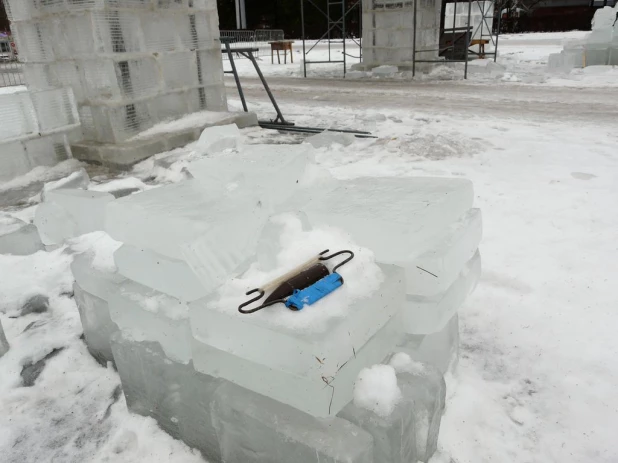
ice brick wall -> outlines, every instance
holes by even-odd
[[[6,181],[23,174],[38,166],[50,166],[71,156],[70,143],[81,138],[79,118],[72,91],[68,87],[48,90],[29,92],[25,91],[0,95],[0,106],[3,112],[3,122],[0,126],[0,181]]]
[[[24,73],[28,87],[36,90],[56,87],[60,84],[72,86],[77,98],[85,139],[108,143],[122,142],[162,121],[177,118],[189,113],[206,109],[218,111],[227,109],[220,52],[217,5],[215,0],[8,0],[8,13],[21,58],[25,63]]]
[[[416,40],[417,60],[430,59],[437,59],[439,38],[439,22],[440,3],[433,0],[418,0],[417,8],[416,29],[414,19],[414,0],[363,0],[363,62],[368,65],[386,65],[409,66],[413,60],[413,41],[416,33]]]

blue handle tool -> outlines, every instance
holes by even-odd
[[[285,303],[285,306],[293,310],[302,310],[305,306],[314,304],[336,290],[343,285],[343,278],[337,273],[332,273],[309,287],[302,290],[296,290],[291,297],[289,297]]]

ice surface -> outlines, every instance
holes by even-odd
[[[411,295],[432,296],[445,292],[457,278],[464,266],[476,253],[482,237],[482,215],[480,209],[472,209],[460,220],[448,226],[438,241],[432,248],[413,260],[406,268],[406,277],[407,293]]]
[[[34,222],[38,229],[42,240],[45,245],[59,244],[69,238],[96,231],[103,230],[105,215],[105,206],[114,199],[113,195],[101,192],[78,190],[65,190],[61,189],[49,191],[46,195],[47,201],[37,208]]]
[[[113,323],[110,317],[108,303],[104,300],[85,291],[76,282],[73,287],[74,291],[75,300],[79,310],[81,322],[84,332],[85,341],[89,351],[98,362],[105,365],[109,362],[114,362],[113,356],[110,345],[110,339],[113,334],[118,331],[117,325]]]
[[[189,363],[192,357],[190,344],[191,336],[188,309],[187,305],[179,300],[134,282],[127,280],[117,286],[116,291],[110,296],[109,305],[111,318],[127,337],[136,341],[145,341],[158,342],[170,359],[185,364]]]
[[[410,334],[429,334],[436,333],[442,330],[455,314],[467,297],[475,288],[481,273],[481,258],[478,252],[466,265],[457,279],[445,293],[428,298],[411,295],[406,295],[403,312],[404,326],[404,331]]]
[[[129,245],[124,245],[113,255],[120,274],[136,282],[184,301],[189,302],[206,296],[208,293],[186,262],[167,257],[145,248],[136,247]]]
[[[229,124],[231,125],[209,127],[205,128],[194,148],[195,152],[201,154],[210,155],[218,153],[227,149],[233,149],[238,148],[240,142],[241,134],[236,124]]]
[[[373,436],[374,446],[373,462],[403,463],[420,461],[427,462],[436,449],[442,413],[444,409],[446,387],[441,374],[431,367],[417,364],[417,368],[400,368],[396,378],[397,386],[400,391],[401,397],[391,413],[383,417],[354,403],[347,405],[337,416],[355,424]],[[387,365],[377,365],[386,369]]]
[[[40,239],[37,229],[34,225],[26,223],[13,217],[0,213],[0,254],[23,255],[29,255],[45,248]]]
[[[234,383],[318,417],[334,416],[352,400],[354,383],[360,370],[368,365],[379,363],[393,350],[393,345],[401,336],[400,328],[401,320],[397,315],[360,349],[354,348],[350,360],[329,376],[322,375],[318,372],[310,376],[290,373],[277,369],[271,368],[215,348],[201,342],[197,339],[193,339],[193,359],[196,370],[209,375],[226,379]],[[238,337],[238,345],[248,344],[255,349],[260,346],[252,340]],[[318,366],[323,359],[314,358]]]
[[[383,66],[379,66],[372,69],[372,73],[374,76],[387,77],[391,77],[398,72],[398,68],[397,66],[387,65],[381,65]]]
[[[273,207],[284,202],[302,187],[300,183],[309,165],[313,164],[312,147],[308,145],[244,145],[239,153],[231,153],[205,159],[191,163],[187,168],[194,178],[210,186],[215,186],[221,191],[228,191],[243,190],[249,192],[266,206]]]
[[[306,213],[312,226],[325,225],[338,227],[348,232],[359,245],[371,249],[379,261],[407,266],[429,242],[434,241],[437,231],[442,230],[458,220],[473,206],[473,189],[470,181],[462,179],[428,178],[360,178],[341,182],[333,189],[322,188],[318,191],[313,190],[303,193],[292,199],[287,207],[294,211],[300,210]]]
[[[354,390],[354,406],[368,410],[385,419],[392,414],[402,397],[400,388],[398,387],[396,373],[395,369],[389,365],[378,364],[361,370],[355,383]]]
[[[356,139],[354,135],[346,133],[336,132],[327,130],[315,135],[311,136],[306,139],[305,142],[311,145],[316,149],[328,147],[337,144],[337,145],[348,146],[355,142]]]
[[[0,357],[7,353],[10,347],[5,335],[2,325],[1,320],[0,321]]]
[[[336,418],[325,421],[317,419],[288,406],[235,385],[225,385],[216,391],[213,406],[213,419],[221,449],[221,459],[227,463],[263,463],[282,462],[307,463],[311,462],[346,463],[373,463],[373,443],[370,435],[348,421]]]
[[[115,239],[138,248],[147,248],[170,258],[187,262],[206,290],[210,291],[236,272],[253,255],[260,231],[267,218],[267,211],[260,205],[259,200],[245,194],[237,195],[230,192],[225,199],[212,193],[210,187],[203,188],[199,180],[190,180],[179,184],[166,186],[117,200],[108,206],[106,229]]]
[[[66,177],[62,179],[55,181],[45,183],[43,188],[41,197],[43,201],[46,201],[47,195],[50,191],[61,189],[87,189],[90,182],[90,179],[85,169],[82,168]]]
[[[425,335],[418,335],[408,334],[404,335],[402,342],[398,349],[410,356],[411,359],[432,365],[436,367],[443,373],[454,370],[457,366],[459,358],[459,317],[456,313],[442,330],[436,333]]]

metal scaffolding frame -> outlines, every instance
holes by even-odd
[[[349,14],[357,8],[362,8],[361,4],[362,0],[356,1],[353,5],[346,9],[346,0],[326,0],[326,10],[317,5],[314,0],[300,0],[301,12],[303,52],[303,74],[306,79],[307,75],[307,64],[343,64],[343,73],[345,78],[347,71],[347,57],[351,57],[362,59],[362,39],[352,39],[359,49],[359,55],[355,56],[347,53],[346,42],[346,20]],[[307,49],[305,27],[305,4],[308,3],[320,12],[327,19],[327,30],[308,51]],[[315,47],[323,41],[328,42],[328,61],[308,61],[307,56]],[[343,50],[342,55],[342,59],[333,59],[332,52],[332,44],[342,44]],[[331,36],[334,30],[340,30],[342,39],[335,39]],[[362,35],[362,12],[361,10],[359,27]]]
[[[470,0],[459,2],[456,0],[447,3],[454,4],[453,23],[453,27],[440,29],[440,38],[444,32],[450,32],[454,36],[452,44],[443,48],[439,45],[438,49],[429,49],[417,50],[416,45],[417,23],[417,6],[418,0],[414,0],[413,20],[414,24],[413,51],[413,78],[416,73],[416,63],[430,63],[461,62],[465,63],[464,70],[464,79],[467,79],[468,72],[469,54],[480,55],[470,49],[472,38],[480,27],[480,40],[489,39],[494,48],[493,52],[486,52],[483,54],[493,56],[494,62],[497,60],[497,55],[501,21],[501,2],[498,0]],[[468,3],[468,10],[467,25],[464,27],[456,27],[457,3]],[[417,60],[417,53],[430,51],[441,53],[451,51],[451,58],[443,60],[438,59],[434,60]],[[482,19],[480,24],[474,31],[470,24],[472,7],[475,2],[482,14]],[[487,20],[494,17],[488,15],[492,8],[489,6],[485,8],[487,2],[493,5],[494,16],[497,10],[498,21],[494,33],[494,28],[490,27]],[[459,39],[463,39],[465,48],[464,59],[456,59],[455,54],[457,43]]]

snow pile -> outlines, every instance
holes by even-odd
[[[387,417],[393,412],[402,395],[401,391],[397,383],[396,369],[391,366],[387,365],[375,365],[371,367],[363,369],[359,374],[354,389],[354,403],[355,405],[372,411],[382,417]]]

